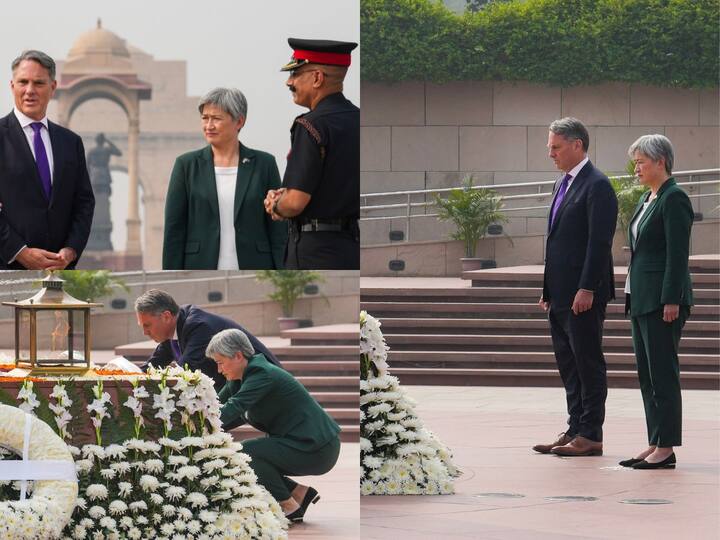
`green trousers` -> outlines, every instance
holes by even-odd
[[[663,309],[643,315],[632,317],[632,335],[640,385],[645,411],[649,445],[663,447],[680,446],[682,442],[682,410],[678,350],[682,329],[689,315],[689,306],[681,306],[678,318],[670,324],[663,321]]]
[[[338,436],[318,449],[311,451],[302,451],[288,445],[284,439],[279,437],[266,437],[248,440],[243,442],[243,451],[252,457],[250,464],[257,476],[259,484],[265,487],[278,502],[291,498],[291,491],[298,485],[289,476],[319,475],[330,471],[337,461],[340,449],[340,440]]]

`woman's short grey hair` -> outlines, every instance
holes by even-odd
[[[230,358],[234,357],[237,352],[240,352],[246,359],[251,357],[256,353],[249,339],[245,333],[237,329],[226,329],[214,335],[211,339],[206,349],[206,357],[212,357],[217,354]]]
[[[56,73],[56,65],[53,59],[45,53],[37,50],[25,50],[12,62],[11,67],[13,74],[21,62],[27,60],[31,60],[38,63],[48,71],[51,80],[55,81]]]
[[[235,122],[241,118],[247,118],[247,101],[244,95],[240,90],[233,88],[214,88],[202,97],[199,103],[198,110],[202,115],[204,106],[209,104],[217,106],[230,115]]]
[[[589,134],[587,128],[583,125],[581,121],[573,117],[566,117],[552,122],[549,127],[549,131],[557,135],[561,135],[568,140],[579,140],[582,142],[583,150],[587,153],[589,146]]]
[[[135,302],[135,310],[139,313],[149,313],[154,315],[158,315],[168,310],[173,316],[177,315],[179,311],[179,306],[170,294],[164,291],[157,289],[151,289],[139,296]]]
[[[659,134],[652,134],[639,137],[635,142],[631,144],[628,150],[628,155],[634,159],[635,151],[658,163],[660,159],[664,159],[666,173],[671,175],[674,163],[674,151],[671,143],[669,139],[663,135]]]

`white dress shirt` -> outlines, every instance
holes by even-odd
[[[234,212],[234,204],[238,167],[215,167],[216,184],[217,190],[220,221],[220,246],[217,270],[238,270],[239,268],[235,239]]]
[[[567,188],[566,191],[566,195],[569,190],[575,178],[581,170],[589,160],[589,159],[586,155],[583,160],[581,160],[575,167],[566,173],[570,175],[570,180],[569,178]]]
[[[16,108],[14,108],[14,113],[24,132],[34,159],[36,159],[34,145],[34,131],[30,124],[37,122],[37,121],[27,116]],[[54,162],[51,142],[48,129],[48,120],[46,115],[39,122],[43,124],[43,127],[40,131],[41,138],[45,147],[50,170],[50,178],[51,184],[53,183],[54,169]]]

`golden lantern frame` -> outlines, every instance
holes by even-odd
[[[90,310],[94,307],[102,307],[104,304],[83,301],[73,297],[63,290],[63,280],[51,272],[42,280],[42,289],[32,297],[21,301],[2,302],[2,305],[14,307],[15,337],[15,367],[23,369],[30,369],[30,375],[76,375],[85,373],[91,369],[91,325]],[[46,311],[67,311],[68,330],[67,337],[68,359],[38,359],[38,329],[37,314]],[[84,362],[77,362],[73,358],[75,342],[74,323],[74,317],[77,312],[82,313],[83,327]],[[21,317],[24,312],[29,313],[29,359],[20,358]]]

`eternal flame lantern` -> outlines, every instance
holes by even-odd
[[[42,282],[42,289],[30,299],[12,302],[2,302],[3,305],[14,307],[15,331],[15,368],[30,369],[32,375],[49,374],[53,375],[62,374],[75,375],[86,372],[91,366],[90,358],[91,338],[90,313],[91,307],[102,307],[102,304],[86,302],[73,297],[63,290],[64,281],[50,272]]]

